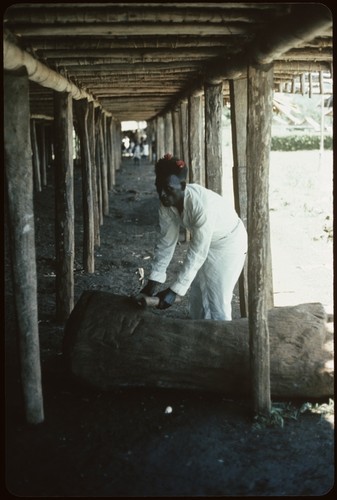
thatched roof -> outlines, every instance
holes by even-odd
[[[23,56],[13,52],[5,52],[17,44],[25,54],[25,65],[32,67],[35,58],[41,63],[36,69],[28,71],[31,82],[31,112],[53,116],[53,81],[58,74],[62,85],[67,79],[72,83],[71,92],[81,91],[75,98],[89,97],[118,120],[148,120],[171,109],[193,92],[201,92],[204,82],[224,82],[224,99],[229,97],[228,80],[244,76],[248,64],[274,64],[274,90],[295,90],[293,85],[296,78],[301,92],[324,92],[325,81],[331,78],[332,52],[332,15],[327,7],[319,3],[215,3],[182,2],[176,3],[78,3],[13,4],[6,12],[4,18],[4,69],[16,69],[14,61]]]

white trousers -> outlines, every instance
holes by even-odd
[[[247,232],[241,220],[234,231],[224,238],[212,244],[205,262],[198,272],[191,286],[189,303],[190,315],[191,319],[232,320],[232,308],[231,304],[233,296],[233,291],[243,268],[247,252]]]

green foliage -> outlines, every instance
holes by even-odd
[[[273,404],[269,415],[257,415],[254,417],[253,430],[261,430],[268,427],[284,427],[285,420],[297,420],[300,415],[306,412],[314,413],[324,415],[328,414],[333,415],[334,413],[334,400],[330,398],[328,403],[320,404],[316,403],[314,404],[307,402],[303,404],[298,408],[289,402],[285,403],[275,403]]]
[[[300,134],[298,135],[276,136],[272,137],[271,144],[271,151],[288,151],[311,150],[320,150],[320,135],[305,135]],[[332,136],[324,136],[324,149],[328,150],[332,150],[333,145]]]

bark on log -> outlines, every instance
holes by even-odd
[[[139,308],[128,298],[104,292],[86,291],[81,296],[66,324],[64,335],[64,356],[71,374],[80,380],[101,390],[108,390],[118,387],[157,387],[213,391],[236,397],[248,395],[251,389],[249,365],[249,330],[247,317],[227,322],[223,321],[174,319],[162,316],[158,322],[158,314]],[[288,398],[319,398],[332,396],[334,388],[333,361],[333,335],[329,328],[323,306],[317,303],[287,307],[272,308],[269,312],[269,322],[271,365],[271,390],[273,397]]]

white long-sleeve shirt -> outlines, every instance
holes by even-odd
[[[159,211],[160,237],[155,249],[155,254],[151,268],[150,279],[162,283],[166,282],[166,270],[173,256],[178,239],[181,226],[191,231],[191,240],[181,269],[174,283],[170,285],[171,290],[181,296],[185,295],[196,275],[206,259],[210,249],[217,241],[225,237],[235,229],[239,222],[239,217],[231,203],[218,194],[197,184],[188,184],[185,189],[184,208],[181,216],[175,207],[164,207],[161,203]]]

